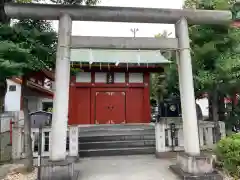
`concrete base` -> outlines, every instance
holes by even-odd
[[[193,156],[186,154],[188,153],[182,152],[177,155],[177,165],[179,165],[184,172],[196,174],[200,174],[211,173],[214,171],[213,168],[213,160],[212,158],[205,155]]]
[[[223,180],[223,177],[214,170],[213,166],[213,162],[212,158],[205,155],[195,156],[191,156],[185,153],[179,153],[177,156],[177,164],[175,165],[171,165],[170,168],[171,170],[183,179],[186,180]]]
[[[218,172],[214,171],[212,173],[200,174],[197,175],[185,172],[178,166],[180,165],[171,165],[170,168],[172,171],[182,179],[185,180],[222,180],[224,179]]]
[[[46,160],[42,161],[42,165],[38,168],[41,170],[41,179],[43,180],[47,180],[51,179],[56,180],[62,179],[67,180],[72,180],[77,179],[77,174],[78,174],[74,169],[74,164],[75,160],[71,159],[67,159],[63,161],[54,161]]]

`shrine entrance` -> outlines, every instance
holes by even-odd
[[[126,123],[126,93],[122,91],[110,91],[112,92],[106,91],[97,91],[95,95],[95,124],[119,124]]]
[[[188,28],[188,24],[227,24],[232,23],[232,11],[223,11],[187,9],[167,9],[145,8],[121,7],[96,7],[69,5],[67,6],[61,5],[30,3],[9,3],[4,5],[5,12],[9,17],[16,18],[24,18],[54,20],[59,20],[58,44],[55,74],[55,86],[52,128],[51,131],[51,147],[50,160],[55,161],[66,160],[66,142],[69,112],[69,95],[70,74],[70,62],[83,57],[84,61],[80,61],[80,67],[85,63],[89,64],[89,70],[94,64],[99,64],[99,69],[102,70],[102,64],[109,64],[114,63],[108,58],[115,59],[114,66],[125,66],[128,72],[129,65],[136,66],[136,61],[139,66],[143,64],[154,64],[154,66],[160,62],[160,50],[167,50],[175,51],[178,68],[181,99],[183,125],[184,147],[185,153],[194,157],[200,155],[199,139],[194,90],[190,45]],[[148,38],[144,37],[140,38],[118,37],[93,37],[71,36],[72,24],[72,20],[91,21],[122,22],[175,24],[176,34],[176,38]],[[124,110],[123,106],[124,100],[120,92],[110,98],[108,94],[100,93],[96,100],[97,110],[97,118],[101,118],[101,123],[105,123],[110,120],[122,122],[124,118],[123,114]],[[125,108],[131,113],[127,114],[127,118],[134,120],[131,116],[142,111],[133,109],[140,103],[135,102],[140,98],[135,98],[130,101],[127,97],[128,104],[133,102],[137,105]],[[132,87],[139,88],[139,78],[134,74],[131,78],[138,81]],[[91,96],[91,101],[93,96],[89,89],[85,86],[86,93],[81,96]],[[111,113],[109,117],[101,116],[101,110]],[[149,86],[149,84],[141,80],[143,87]],[[90,88],[96,88],[92,82],[88,82],[92,86],[86,85]],[[144,88],[144,94],[149,94],[148,88]],[[118,105],[114,104],[115,98],[119,98]],[[106,55],[107,50],[115,58]],[[121,51],[121,58],[118,58],[119,53],[113,50]],[[77,155],[77,151],[73,151],[71,154]],[[136,93],[129,95],[130,89],[127,95],[130,97]],[[147,121],[149,113],[145,113]],[[130,79],[125,85],[130,85]],[[233,15],[237,17],[237,11]],[[185,161],[186,157],[180,158]],[[90,104],[92,110],[94,105]],[[108,104],[104,102],[110,100]],[[157,51],[155,53],[149,51]],[[114,108],[118,109],[115,112]],[[183,165],[183,162],[178,163]],[[144,95],[144,102],[146,98]],[[83,106],[85,104],[81,101]],[[110,90],[108,92],[114,92]]]

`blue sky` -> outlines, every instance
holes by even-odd
[[[156,34],[160,33],[166,30],[174,33],[174,25],[164,24],[150,24],[128,23],[122,23],[100,22],[84,22],[74,21],[73,26],[72,35],[93,36],[114,36],[129,37],[134,36],[130,29],[133,28],[137,28],[140,30],[136,34],[136,36],[141,37],[152,37]],[[101,4],[100,2],[99,5],[104,6],[113,6],[134,7],[138,7],[159,8],[165,8],[180,9],[183,4],[183,0],[101,0]],[[56,31],[58,27],[58,23],[56,20],[53,24]]]

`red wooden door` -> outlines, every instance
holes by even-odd
[[[98,124],[118,124],[125,123],[126,118],[125,107],[125,99],[126,93],[124,92],[105,92],[101,91],[103,92],[96,92],[95,105],[95,123]]]
[[[95,124],[107,124],[111,123],[110,121],[111,117],[110,112],[110,103],[109,103],[111,99],[111,93],[109,92],[96,92],[95,101]]]
[[[111,92],[111,102],[110,100],[111,108],[111,123],[114,124],[118,124],[125,123],[126,117],[125,108],[126,108],[125,104],[125,100],[126,94],[125,92]]]

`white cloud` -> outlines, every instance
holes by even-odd
[[[72,35],[93,36],[126,36],[124,37],[134,36],[130,29],[133,28],[137,28],[140,30],[136,34],[136,36],[143,37],[152,37],[156,34],[160,33],[166,30],[174,34],[174,25],[164,24],[151,24],[129,23],[123,23],[101,22],[86,22],[74,21],[73,26]],[[100,6],[113,6],[132,7],[136,7],[157,8],[165,8],[180,9],[183,4],[183,0],[101,0]],[[57,20],[53,23],[56,30],[57,30],[58,24]]]

